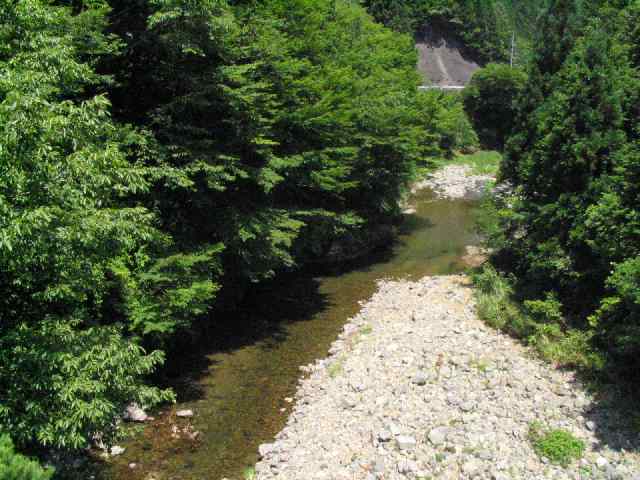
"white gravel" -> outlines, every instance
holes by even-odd
[[[473,175],[470,167],[465,165],[448,165],[432,174],[426,179],[415,184],[412,189],[413,193],[425,188],[431,188],[440,198],[463,199],[478,199],[482,197],[488,183],[496,179],[489,175]]]
[[[330,357],[303,368],[311,373],[301,381],[294,410],[284,430],[277,435],[274,443],[260,447],[264,459],[256,465],[257,479],[281,479],[318,480],[434,478],[449,479],[635,479],[640,470],[638,455],[627,452],[635,446],[620,428],[624,421],[613,412],[600,408],[586,390],[576,383],[574,373],[561,371],[534,359],[521,344],[487,327],[476,317],[472,291],[465,276],[427,277],[417,282],[382,281],[376,294],[348,324],[330,351]],[[586,457],[564,469],[536,456],[528,439],[529,424],[535,420],[551,427],[567,429],[587,444]]]

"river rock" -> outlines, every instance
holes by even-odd
[[[405,475],[413,474],[418,471],[418,467],[416,462],[409,460],[401,460],[397,465],[397,469],[398,473]]]
[[[402,450],[410,450],[414,448],[415,448],[417,442],[416,442],[415,438],[409,436],[403,435],[401,435],[396,438],[396,442],[399,449]]]
[[[117,445],[113,445],[109,450],[109,454],[112,456],[117,456],[122,454],[125,452],[125,448]]]
[[[185,409],[183,410],[179,410],[176,412],[176,416],[182,418],[187,418],[195,416],[193,410],[189,409]]]
[[[141,408],[136,404],[134,403],[127,406],[123,415],[123,420],[131,422],[145,422],[148,418],[147,413]]]
[[[431,430],[428,435],[429,440],[432,444],[436,446],[444,444],[446,440],[448,432],[448,429],[444,427],[439,427]]]
[[[263,444],[259,446],[259,454],[261,458],[267,457],[268,455],[274,451],[274,445],[272,444]]]
[[[420,372],[416,374],[412,380],[412,383],[419,386],[423,386],[427,384],[428,379],[427,375],[423,372]]]

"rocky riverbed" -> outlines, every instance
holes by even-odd
[[[426,277],[417,281],[380,281],[378,291],[345,326],[343,332],[329,350],[329,357],[301,368],[307,374],[301,379],[292,414],[274,442],[260,446],[261,461],[256,465],[257,479],[317,480],[470,479],[502,480],[513,479],[621,479],[640,480],[639,438],[621,411],[594,397],[577,379],[573,372],[560,370],[538,360],[518,342],[486,326],[476,315],[472,289],[465,275]],[[563,467],[535,453],[528,435],[534,423],[570,432],[586,444],[583,457]],[[449,166],[415,187],[432,187],[440,196],[452,198],[478,198],[492,177],[473,177],[467,167]]]
[[[465,276],[444,276],[412,281],[380,282],[378,292],[346,326],[330,350],[330,357],[303,368],[311,374],[301,381],[294,411],[273,444],[261,446],[262,461],[256,467],[258,479],[402,479],[409,478],[476,479],[639,479],[640,465],[636,450],[638,440],[624,433],[624,420],[614,411],[599,406],[571,372],[557,370],[531,357],[530,352],[517,342],[485,326],[476,316],[471,287]],[[587,444],[584,457],[565,468],[535,454],[527,436],[532,422],[569,431]]]
[[[484,194],[488,184],[496,179],[489,175],[474,175],[470,166],[464,165],[456,165],[454,164],[446,166],[430,175],[428,178],[415,184],[412,189],[414,193],[422,189],[430,188],[441,198],[477,200],[481,198]]]

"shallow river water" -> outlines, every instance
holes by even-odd
[[[220,320],[219,337],[224,343],[210,341],[204,350],[185,352],[185,367],[174,383],[180,402],[174,407],[157,414],[155,420],[123,442],[126,452],[110,461],[100,477],[111,480],[164,480],[241,479],[244,470],[256,463],[258,445],[270,441],[285,424],[298,379],[301,375],[299,367],[325,356],[330,345],[336,338],[348,318],[357,313],[360,302],[368,299],[375,292],[377,279],[400,278],[455,273],[464,269],[461,259],[467,245],[476,244],[472,202],[434,199],[428,191],[422,191],[412,200],[417,212],[408,216],[401,228],[401,234],[393,248],[375,255],[346,272],[326,273],[322,276],[304,275],[287,278],[253,294],[245,308],[229,318]],[[175,412],[182,409],[193,409],[195,416],[189,419],[175,418]]]

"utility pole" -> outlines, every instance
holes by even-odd
[[[515,31],[514,29],[512,36],[511,48],[510,65],[513,69],[515,50]]]

